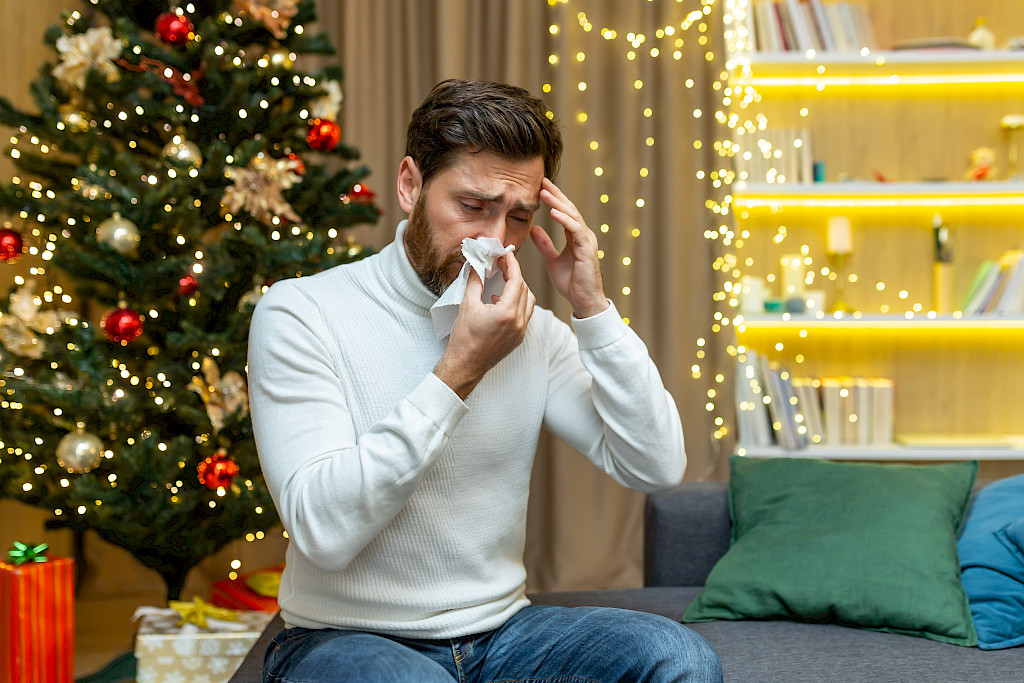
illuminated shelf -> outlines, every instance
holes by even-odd
[[[958,461],[969,460],[1010,461],[1024,460],[1024,446],[983,446],[967,447],[938,445],[931,447],[906,447],[897,445],[883,446],[811,446],[798,450],[786,450],[776,446],[754,447],[737,446],[737,452],[747,457],[763,459],[780,457],[810,459],[870,461]]]
[[[867,182],[779,183],[779,184],[739,182],[732,184],[733,206],[746,209],[800,207],[905,207],[909,206],[930,207],[991,207],[1024,206],[1024,181],[973,181],[905,182]]]
[[[866,55],[847,53],[818,53],[811,56],[800,53],[755,53],[737,57],[732,72],[732,85],[774,88],[871,87],[975,85],[1024,85],[1024,52],[1008,52],[953,49],[949,50],[914,50],[873,52]]]
[[[823,317],[783,314],[747,315],[734,317],[734,324],[738,326],[742,325],[751,330],[787,328],[795,329],[816,328],[830,329],[843,328],[868,330],[877,328],[918,330],[953,329],[973,330],[986,329],[1008,329],[1017,330],[1024,329],[1024,317],[1018,316],[975,315],[971,316],[936,315],[933,319],[925,313],[918,313],[909,318],[904,314],[866,314],[856,317],[848,313],[839,318],[827,313]]]

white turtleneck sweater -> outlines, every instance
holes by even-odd
[[[544,426],[622,484],[646,492],[679,483],[686,463],[679,415],[641,341],[612,307],[597,316],[572,321],[576,335],[548,310],[536,306],[523,343],[489,371],[465,401],[432,373],[447,344],[436,339],[428,309],[438,300],[416,276],[402,244],[404,221],[393,243],[374,256],[311,276],[276,282],[261,300],[252,318],[248,364],[250,403],[261,466],[290,541],[278,600],[288,626],[354,629],[418,638],[450,638],[495,629],[525,605],[524,537],[530,474],[540,430]]]

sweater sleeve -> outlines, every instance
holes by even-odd
[[[645,345],[611,305],[606,311],[585,319],[572,318],[575,336],[564,323],[553,320],[549,383],[545,424],[555,434],[624,486],[647,492],[676,485],[682,480],[686,459],[681,421],[673,398],[667,391]]]
[[[357,439],[335,362],[326,343],[322,316],[311,296],[290,280],[275,284],[261,299],[253,315],[249,338],[248,369],[251,412],[260,465],[291,543],[317,568],[329,572],[342,570],[399,512],[447,443],[453,430],[467,411],[465,403],[431,372],[385,417]]]

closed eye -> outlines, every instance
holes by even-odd
[[[483,210],[483,207],[474,205],[467,204],[461,201],[460,203],[463,209],[470,212],[478,212]]]

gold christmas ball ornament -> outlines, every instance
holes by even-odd
[[[58,112],[63,123],[69,131],[77,133],[82,133],[90,130],[90,123],[88,115],[71,104],[65,104],[58,107]]]
[[[136,256],[140,239],[140,234],[137,226],[131,221],[120,216],[120,214],[115,212],[112,217],[101,222],[96,231],[97,241],[125,256]]]
[[[71,432],[61,439],[56,450],[56,458],[59,466],[73,473],[84,473],[88,472],[99,464],[103,456],[103,443],[97,436],[80,429],[75,432]]]
[[[288,50],[281,48],[276,48],[267,51],[265,55],[259,59],[258,64],[262,68],[289,69],[293,67],[296,55]]]
[[[183,132],[179,131],[173,137],[171,141],[163,148],[162,153],[163,158],[168,162],[177,165],[196,169],[202,166],[203,162],[202,156],[198,145],[186,139]]]

